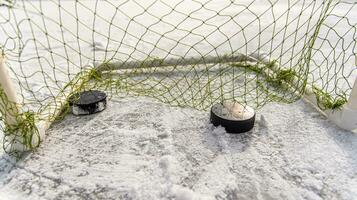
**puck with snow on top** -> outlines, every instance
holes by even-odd
[[[69,103],[71,110],[74,115],[88,115],[96,113],[103,111],[106,107],[107,103],[107,97],[106,93],[100,91],[94,90],[91,90],[82,92],[72,95],[69,99]]]
[[[211,123],[215,126],[220,126],[224,127],[227,133],[242,133],[250,131],[254,127],[255,117],[255,113],[254,109],[246,105],[245,106],[237,102],[227,101],[222,102],[224,103],[218,103],[213,105],[211,109],[210,118]]]

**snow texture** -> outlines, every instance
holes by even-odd
[[[107,110],[95,115],[81,117],[69,115],[62,121],[54,124],[49,131],[44,143],[37,151],[30,153],[17,162],[2,152],[0,159],[0,199],[147,199],[175,199],[179,200],[200,199],[341,199],[351,200],[357,198],[357,134],[339,129],[302,101],[292,104],[269,104],[257,113],[257,121],[253,130],[244,134],[227,134],[222,127],[215,128],[209,122],[209,113],[188,108],[172,107],[144,97],[126,97],[110,99]]]

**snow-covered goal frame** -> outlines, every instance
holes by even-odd
[[[64,115],[68,108],[68,97],[75,92],[92,89],[106,90],[110,95],[120,94],[149,96],[174,106],[187,106],[206,111],[213,103],[228,99],[259,108],[272,101],[285,102],[289,103],[303,98],[314,104],[341,127],[351,130],[356,128],[356,66],[357,20],[353,13],[357,12],[357,3],[352,1],[319,0],[315,1],[285,0],[245,0],[241,1],[221,0],[197,1],[193,0],[171,1],[150,0],[104,1],[64,1],[50,0],[46,1],[0,0],[0,48],[1,52],[0,79],[0,97],[1,129],[4,134],[4,149],[11,153],[34,149],[38,146],[50,124]]]

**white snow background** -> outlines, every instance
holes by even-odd
[[[351,200],[357,199],[357,135],[352,132],[343,131],[331,123],[315,110],[302,101],[291,104],[270,103],[257,112],[257,118],[255,128],[248,133],[236,135],[227,134],[222,128],[215,128],[209,122],[209,113],[189,108],[173,107],[145,97],[115,97],[108,102],[108,107],[103,113],[82,117],[68,115],[63,121],[53,124],[40,148],[17,161],[0,150],[0,199],[157,199],[175,199],[179,200],[196,199],[341,199]],[[118,57],[128,57],[128,52],[132,52],[131,56],[138,59],[145,55],[130,48],[135,45],[139,49],[151,49],[150,45],[127,35],[123,38],[128,46],[122,46],[119,50]],[[106,44],[106,39],[98,36],[96,42],[90,45],[82,41],[77,43],[83,54],[101,57],[104,53],[99,50],[104,47],[115,47],[117,43]],[[57,66],[64,66],[74,72],[78,69],[59,56],[55,56],[53,63]],[[89,64],[87,60],[70,49],[67,50],[73,63]],[[22,72],[13,65],[15,73],[31,73],[32,67],[38,67],[36,60],[23,61],[28,67]],[[43,1],[47,17],[55,18],[56,12],[51,2]],[[28,89],[42,88],[42,82],[33,77]],[[25,56],[31,57],[35,56],[31,42],[24,48]],[[53,50],[63,53],[62,44],[52,39]],[[61,70],[54,72],[57,78],[65,82],[68,78],[64,72],[61,78]],[[135,24],[128,28],[141,34],[146,31]],[[76,30],[83,38],[92,37],[90,32]],[[279,3],[274,11],[282,12],[287,5]],[[49,56],[47,49],[40,47],[38,54]],[[72,1],[62,1],[62,5],[72,9]],[[221,28],[227,33],[235,33],[229,26]],[[197,48],[203,51],[211,44],[201,44]],[[173,52],[186,52],[185,47],[177,47]],[[210,42],[219,42],[219,34],[215,37],[209,38]],[[145,37],[155,41],[155,34],[148,33]],[[194,6],[184,4],[183,10],[194,9]],[[271,35],[263,34],[261,40],[270,40]],[[164,53],[156,49],[152,56],[159,56]],[[135,9],[128,9],[128,16],[135,15]],[[156,27],[151,28],[163,31],[172,27]],[[185,39],[189,43],[195,41],[195,37],[191,36]],[[262,19],[261,24],[269,24],[271,19]],[[1,41],[10,40],[6,35],[0,35]],[[92,18],[85,18],[83,11],[81,18],[91,23]],[[61,31],[52,28],[53,32],[60,37]],[[177,37],[182,32],[172,32],[172,37]],[[353,66],[353,58],[344,64]],[[23,40],[33,37],[24,33]],[[291,9],[292,15],[298,14],[297,10]],[[183,28],[192,26],[192,24],[182,24]],[[17,17],[21,18],[24,13],[19,12]],[[167,49],[172,45],[167,39]],[[49,29],[57,26],[47,24]],[[36,33],[40,39],[43,32]],[[102,9],[102,14],[111,14]],[[257,6],[256,11],[265,10]],[[68,38],[76,42],[69,33]],[[223,1],[215,1],[217,6]],[[257,29],[253,25],[247,29]],[[234,43],[238,47],[245,44]],[[228,50],[223,45],[221,51]],[[105,27],[98,30],[106,32]],[[347,34],[346,40],[353,36]],[[31,10],[30,2],[26,7]],[[105,3],[98,5],[105,7]],[[119,30],[112,31],[119,34]]]

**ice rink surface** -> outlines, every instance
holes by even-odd
[[[1,153],[0,164],[0,199],[154,199],[317,199],[341,199],[352,200],[357,198],[357,134],[340,130],[312,109],[302,101],[291,104],[269,104],[258,112],[255,128],[250,132],[238,135],[227,134],[222,128],[215,128],[210,125],[208,112],[198,111],[193,109],[172,107],[147,98],[126,98],[111,99],[107,110],[98,114],[84,117],[68,116],[62,121],[53,125],[49,131],[43,144],[37,151],[30,153],[18,162]]]

